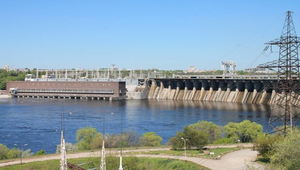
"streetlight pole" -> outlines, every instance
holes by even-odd
[[[186,160],[186,141],[189,139],[185,139],[182,137],[180,138],[184,141],[184,145],[185,155],[185,162]]]
[[[21,147],[20,159],[20,163],[22,166],[22,160],[23,150],[23,146],[27,146],[29,144],[27,144],[20,145]],[[19,145],[15,144],[13,145],[17,146]]]

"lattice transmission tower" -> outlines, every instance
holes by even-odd
[[[273,88],[276,92],[273,103],[278,106],[284,110],[282,112],[278,111],[274,111],[274,106],[269,118],[268,129],[269,132],[276,132],[281,131],[284,135],[287,133],[287,129],[290,129],[292,131],[294,125],[298,117],[298,114],[293,112],[292,106],[298,104],[299,92],[299,64],[298,51],[300,42],[300,38],[297,37],[292,18],[292,11],[287,11],[286,17],[283,28],[280,38],[274,40],[266,43],[267,45],[272,46],[279,46],[279,58],[277,62],[271,62],[267,64],[258,66],[259,68],[277,69],[277,82],[272,83]],[[272,127],[273,131],[269,131],[269,127]],[[284,126],[278,126],[280,122]]]

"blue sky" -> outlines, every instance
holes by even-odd
[[[199,69],[220,69],[221,62],[227,60],[235,60],[238,69],[253,67],[261,63],[277,59],[278,54],[266,55],[261,55],[265,43],[279,37],[285,18],[286,11],[293,11],[293,18],[296,31],[300,32],[300,0],[275,0],[263,1],[255,0],[247,1],[241,0],[235,1],[173,0],[60,0],[0,0],[0,67],[7,65],[13,68],[84,68],[93,69],[107,67],[114,63],[118,68],[137,69],[148,69],[155,68],[167,70],[186,69],[192,65]]]

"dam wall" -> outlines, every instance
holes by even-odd
[[[167,100],[173,100],[196,101],[206,101],[229,102],[238,103],[261,104],[280,104],[284,98],[283,94],[277,94],[276,90],[272,88],[272,83],[276,82],[276,80],[241,80],[219,79],[152,79],[149,84],[150,90],[148,94],[148,99]],[[300,97],[295,94],[293,102],[294,105],[300,105],[299,101]]]

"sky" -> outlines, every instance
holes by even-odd
[[[135,69],[150,69],[155,68],[163,70],[185,70],[192,65],[201,70],[221,69],[221,61],[235,61],[238,69],[243,69],[251,67],[255,67],[259,64],[278,59],[277,50],[263,52],[266,42],[276,39],[280,36],[286,15],[286,11],[293,11],[293,18],[296,31],[300,32],[300,0],[294,0],[233,0],[229,1],[219,0],[206,1],[202,0],[0,0],[0,68],[7,64],[11,68],[69,69],[74,68],[96,69],[109,67],[114,63],[118,68]]]

